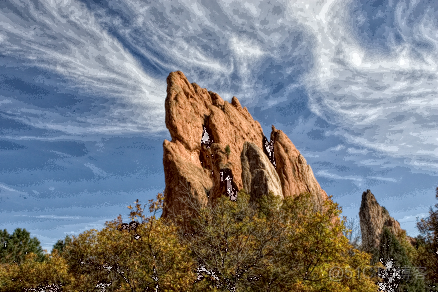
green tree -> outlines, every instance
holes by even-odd
[[[429,216],[419,221],[417,220],[417,228],[420,233],[416,238],[417,242],[416,246],[418,255],[416,262],[415,260],[416,265],[426,268],[426,281],[429,290],[438,291],[438,271],[436,267],[438,267],[438,203],[437,203],[434,210],[430,206]],[[436,199],[438,199],[438,186],[436,189]]]
[[[391,288],[395,291],[424,291],[425,287],[425,284],[420,272],[412,263],[406,251],[406,250],[394,234],[385,226],[382,231],[380,241],[379,250],[374,255],[374,261],[378,260],[386,266],[390,266],[391,270],[395,273],[397,277],[389,277],[389,274],[385,274],[385,276],[380,284],[384,286],[388,289]]]
[[[277,240],[281,235],[282,229],[273,225],[268,225],[266,219],[259,218],[257,209],[249,201],[249,195],[240,190],[235,203],[225,196],[220,197],[214,206],[210,205],[203,208],[192,206],[196,213],[191,223],[191,229],[181,230],[181,239],[189,246],[195,257],[198,264],[198,280],[194,288],[202,291],[207,287],[229,291],[245,291],[250,288],[254,289],[253,283],[258,277],[257,271],[264,268],[269,264],[273,265],[272,252],[282,242]],[[190,233],[193,228],[196,233]]]
[[[16,228],[14,232],[10,235],[6,229],[0,232],[0,241],[2,245],[0,248],[0,263],[20,263],[24,261],[26,255],[32,252],[36,254],[35,260],[39,261],[43,261],[45,259],[43,250],[40,244],[40,241],[35,237],[31,238],[29,233],[26,229]]]
[[[54,245],[52,249],[52,251],[56,249],[61,254],[62,254],[68,244],[71,243],[71,237],[67,235],[64,240],[58,240]]]

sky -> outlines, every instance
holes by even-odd
[[[217,93],[229,103],[234,95],[261,125],[266,136],[270,135],[272,125],[285,132],[310,165],[319,184],[343,210],[341,216],[358,219],[362,193],[368,189],[412,237],[417,235],[416,218],[425,218],[435,202],[435,189],[438,185],[438,62],[438,1],[312,1],[159,1],[1,0],[0,5],[0,229],[26,228],[49,252],[57,240],[92,228],[101,229],[106,221],[113,220],[120,214],[128,222],[129,206],[137,199],[143,204],[164,190],[163,141],[171,139],[165,125],[166,78],[170,72],[180,70],[192,82]]]

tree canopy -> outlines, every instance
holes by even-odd
[[[35,237],[31,238],[29,233],[26,229],[16,228],[12,234],[9,234],[6,229],[0,231],[0,241],[1,245],[0,250],[0,263],[21,263],[25,260],[25,256],[31,252],[35,254],[37,261],[42,261],[45,259],[43,250],[40,244],[40,241]]]
[[[371,255],[356,249],[343,234],[347,231],[344,221],[332,220],[340,214],[339,206],[328,199],[323,208],[314,208],[309,193],[282,200],[270,193],[256,200],[251,199],[251,195],[241,189],[235,202],[225,196],[218,198],[214,204],[192,206],[193,214],[188,226],[175,224],[173,220],[154,217],[163,207],[163,195],[158,193],[157,200],[149,200],[149,210],[152,215],[147,218],[144,213],[145,207],[137,201],[130,207],[129,219],[124,222],[121,215],[111,221],[106,222],[102,230],[88,230],[76,236],[68,237],[55,243],[51,254],[44,254],[44,261],[36,261],[37,254],[29,253],[21,263],[5,263],[0,266],[0,291],[35,291],[51,288],[58,291],[255,291],[376,291],[378,276],[372,272],[383,264],[370,265]]]

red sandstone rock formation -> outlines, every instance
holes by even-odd
[[[294,145],[283,131],[278,130],[272,125],[271,141],[274,141],[274,154],[277,165],[277,172],[281,181],[284,197],[295,196],[304,192],[309,192],[312,194],[315,204],[321,206],[324,200],[328,198],[326,192],[322,190],[319,184],[314,177],[312,169],[307,163],[305,159],[296,148]]]
[[[369,189],[365,192],[363,192],[359,215],[360,219],[360,224],[362,235],[362,245],[365,251],[371,252],[374,249],[378,249],[380,242],[380,236],[385,225],[398,239],[404,237],[405,231],[400,226],[399,222],[389,215],[388,211],[384,207],[380,206],[375,197]],[[407,235],[406,238],[411,244],[416,241],[408,236]]]
[[[260,124],[252,118],[246,107],[242,108],[237,98],[233,96],[231,104],[225,101],[217,94],[200,87],[194,83],[190,84],[182,72],[178,71],[170,73],[167,79],[167,96],[165,102],[165,123],[173,140],[163,142],[163,160],[166,186],[164,193],[165,197],[163,213],[163,218],[174,215],[178,215],[185,211],[190,211],[188,205],[180,200],[192,197],[195,202],[205,205],[210,197],[212,201],[219,196],[228,193],[232,199],[234,189],[239,190],[243,187],[242,178],[242,166],[241,155],[245,141],[255,144],[258,148],[263,149],[267,155],[271,156],[269,160],[276,164],[276,171],[281,181],[283,196],[296,196],[303,192],[311,192],[316,204],[322,204],[323,200],[327,199],[327,194],[323,191],[314,177],[310,166],[285,134],[273,127],[271,135],[271,144],[267,143]],[[227,156],[225,150],[226,145],[230,145],[231,153]],[[266,152],[268,148],[274,148],[274,154]]]
[[[252,198],[256,200],[260,197],[267,194],[271,191],[282,199],[284,198],[280,179],[276,171],[274,166],[262,150],[254,144],[249,142],[245,142],[241,155],[242,173],[242,177],[244,188],[247,192],[251,194]]]

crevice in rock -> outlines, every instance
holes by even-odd
[[[204,118],[203,129],[201,140],[201,144],[207,145],[205,146],[208,148],[210,148],[211,144],[214,143],[212,132],[209,127],[208,124],[208,117]]]
[[[211,189],[208,189],[204,188],[207,198],[211,197],[210,196]]]
[[[230,197],[230,200],[235,201],[237,200],[237,194],[239,190],[238,189],[237,185],[234,183],[233,178],[232,170],[230,169],[224,169],[220,170],[220,189],[223,190],[225,189],[225,194]]]
[[[203,130],[201,140],[201,145],[199,157],[200,162],[203,168],[205,168],[211,170],[211,174],[213,175],[213,155],[211,150],[211,146],[214,142],[214,138],[213,137],[212,132],[209,126],[209,116],[204,116]]]
[[[270,141],[267,140],[266,136],[263,136],[263,152],[266,154],[270,161],[276,169],[276,163],[274,153],[274,141],[273,139]]]

